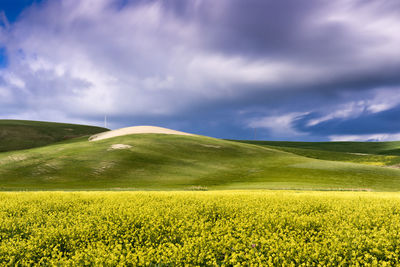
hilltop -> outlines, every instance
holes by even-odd
[[[182,135],[193,136],[193,134],[188,133],[180,131],[173,130],[161,127],[153,126],[135,126],[131,127],[128,127],[110,131],[104,132],[97,134],[93,135],[88,139],[91,141],[95,141],[107,139],[115,137],[128,135],[135,134],[167,134]]]

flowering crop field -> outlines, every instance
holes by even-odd
[[[400,193],[348,192],[264,191],[208,191],[204,192],[10,192],[0,193],[0,265],[105,265],[109,266],[190,265],[301,265],[323,265],[327,266],[346,265],[400,265]]]

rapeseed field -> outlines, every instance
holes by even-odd
[[[279,266],[317,265],[332,266],[363,265],[380,266],[400,264],[400,193],[348,192],[266,191],[226,191],[182,192],[0,192],[0,265],[56,265],[77,266],[94,265],[117,266],[210,265],[231,266],[248,265]]]

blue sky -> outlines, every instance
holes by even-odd
[[[24,9],[35,3],[38,3],[42,1],[36,0],[0,0],[1,8],[6,15],[10,23],[15,22],[17,18]]]
[[[374,1],[352,0],[283,0],[279,1],[265,0],[167,0],[52,0],[48,1],[0,0],[0,118],[58,121],[102,125],[105,113],[112,128],[136,125],[155,125],[222,138],[252,139],[257,128],[257,139],[318,141],[333,140],[400,140],[400,134],[400,23],[400,3],[396,0]]]
[[[0,0],[0,8],[3,14],[1,15],[2,17],[0,21],[1,23],[0,24],[3,28],[8,26],[9,23],[13,23],[17,20],[18,16],[22,13],[24,9],[34,4],[37,4],[41,2],[41,0]],[[8,62],[6,50],[6,47],[2,46],[1,48],[0,46],[0,68],[3,68],[7,67]]]

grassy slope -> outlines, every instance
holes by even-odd
[[[15,120],[14,120],[0,120],[0,152],[24,149],[42,146],[61,141],[77,137],[84,136],[106,131],[107,129],[99,127],[80,125],[49,122]]]
[[[300,142],[278,141],[248,141],[246,142],[272,146],[287,147],[310,149],[329,151],[341,152],[358,153],[375,154],[382,155],[400,155],[400,141],[386,142]]]
[[[349,189],[365,188],[386,191],[400,190],[400,170],[349,163],[317,160],[265,147],[204,137],[149,134],[118,137],[95,142],[88,142],[86,138],[80,138],[48,146],[22,151],[0,153],[0,183],[3,189],[95,189],[124,188],[147,189],[185,189],[191,186],[205,186],[211,189],[260,188]],[[132,149],[120,150],[108,150],[112,144],[131,144]]]
[[[400,142],[295,142],[273,141],[237,141],[240,142],[258,145],[269,148],[273,148],[311,158],[326,160],[358,163],[379,166],[391,166],[400,164]]]

